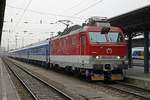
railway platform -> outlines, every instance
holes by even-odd
[[[150,73],[144,73],[144,67],[142,66],[132,66],[132,68],[127,69],[129,70],[124,71],[126,81],[127,81],[132,84],[143,88],[148,89],[150,90]]]
[[[20,100],[20,99],[16,90],[16,89],[13,84],[7,71],[5,67],[4,66],[3,62],[2,61],[0,57],[0,100]]]

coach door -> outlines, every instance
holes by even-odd
[[[85,51],[85,35],[83,33],[80,38],[81,47],[80,50],[80,54],[83,55],[84,55]]]

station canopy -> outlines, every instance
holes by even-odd
[[[121,15],[117,16],[114,17],[109,19],[109,23],[110,21],[111,25],[116,26],[118,26],[122,28],[127,35],[129,34],[133,34],[133,36],[136,35],[134,36],[138,35],[138,33],[142,32],[146,29],[145,28],[148,30],[150,30],[150,5],[147,6],[139,9],[137,9],[135,10]]]

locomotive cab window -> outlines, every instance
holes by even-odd
[[[123,35],[122,37],[121,33],[115,32],[109,32],[108,37],[109,41],[112,42],[123,42]]]
[[[123,37],[121,33],[117,32],[108,32],[108,34],[103,34],[100,32],[89,32],[89,38],[91,42],[122,42],[123,41]]]
[[[101,32],[89,32],[89,37],[91,42],[106,42],[106,39],[105,34],[101,34]]]

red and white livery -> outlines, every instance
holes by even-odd
[[[127,44],[125,40],[124,39],[124,35],[122,31],[119,27],[114,27],[110,26],[110,25],[105,18],[104,18],[93,17],[88,19],[87,23],[83,24],[83,26],[66,34],[62,35],[60,35],[51,39],[50,44],[51,45],[50,52],[50,63],[51,67],[59,67],[64,69],[68,71],[74,72],[75,74],[79,74],[84,75],[92,80],[103,80],[107,79],[116,80],[123,80],[123,68],[127,66],[125,63],[127,61],[126,57],[127,53]]]

